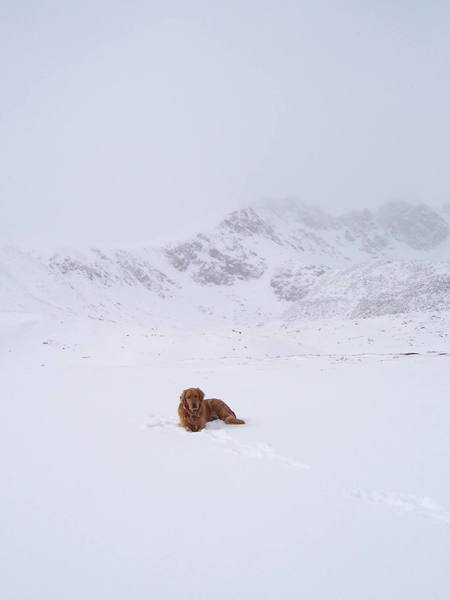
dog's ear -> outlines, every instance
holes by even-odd
[[[204,392],[199,388],[197,388],[198,394],[199,392],[200,400],[202,401],[204,400],[204,396],[205,396]]]
[[[186,391],[188,390],[184,389],[186,390],[183,390],[180,396],[180,400],[183,405],[185,404],[186,395]]]

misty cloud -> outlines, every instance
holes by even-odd
[[[2,3],[0,33],[2,88],[0,103],[0,192],[1,214],[0,236],[4,239],[73,241],[148,242],[154,238],[198,229],[197,224],[212,221],[231,209],[267,197],[297,196],[336,212],[358,206],[371,206],[397,197],[440,204],[448,199],[448,165],[450,161],[450,86],[448,74],[450,9],[446,3],[366,2],[265,2],[254,3],[137,2],[130,5],[95,2],[81,7],[73,3]]]

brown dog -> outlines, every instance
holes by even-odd
[[[178,408],[178,412],[180,420],[180,425],[190,431],[196,432],[204,428],[207,422],[219,419],[223,420],[226,424],[245,424],[243,420],[236,418],[236,414],[228,407],[226,403],[219,399],[204,399],[204,392],[198,388],[188,388],[183,391],[180,397],[180,403]]]

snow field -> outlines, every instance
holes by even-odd
[[[450,447],[449,357],[445,355],[370,355],[312,356],[307,353],[327,343],[319,333],[296,355],[273,336],[275,351],[268,357],[263,335],[251,337],[253,358],[237,345],[235,333],[207,337],[203,332],[145,332],[92,321],[56,322],[43,318],[3,315],[1,322],[2,396],[0,422],[1,529],[0,556],[3,567],[0,595],[5,600],[186,598],[190,599],[275,598],[447,600],[450,595],[450,492],[448,459]],[[182,387],[201,386],[208,396],[222,396],[248,425],[231,427],[217,422],[195,435],[176,427],[176,408]]]

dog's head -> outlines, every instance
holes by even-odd
[[[180,397],[180,399],[184,407],[190,414],[194,414],[198,413],[201,407],[204,397],[204,392],[199,388],[188,388],[183,391]]]

